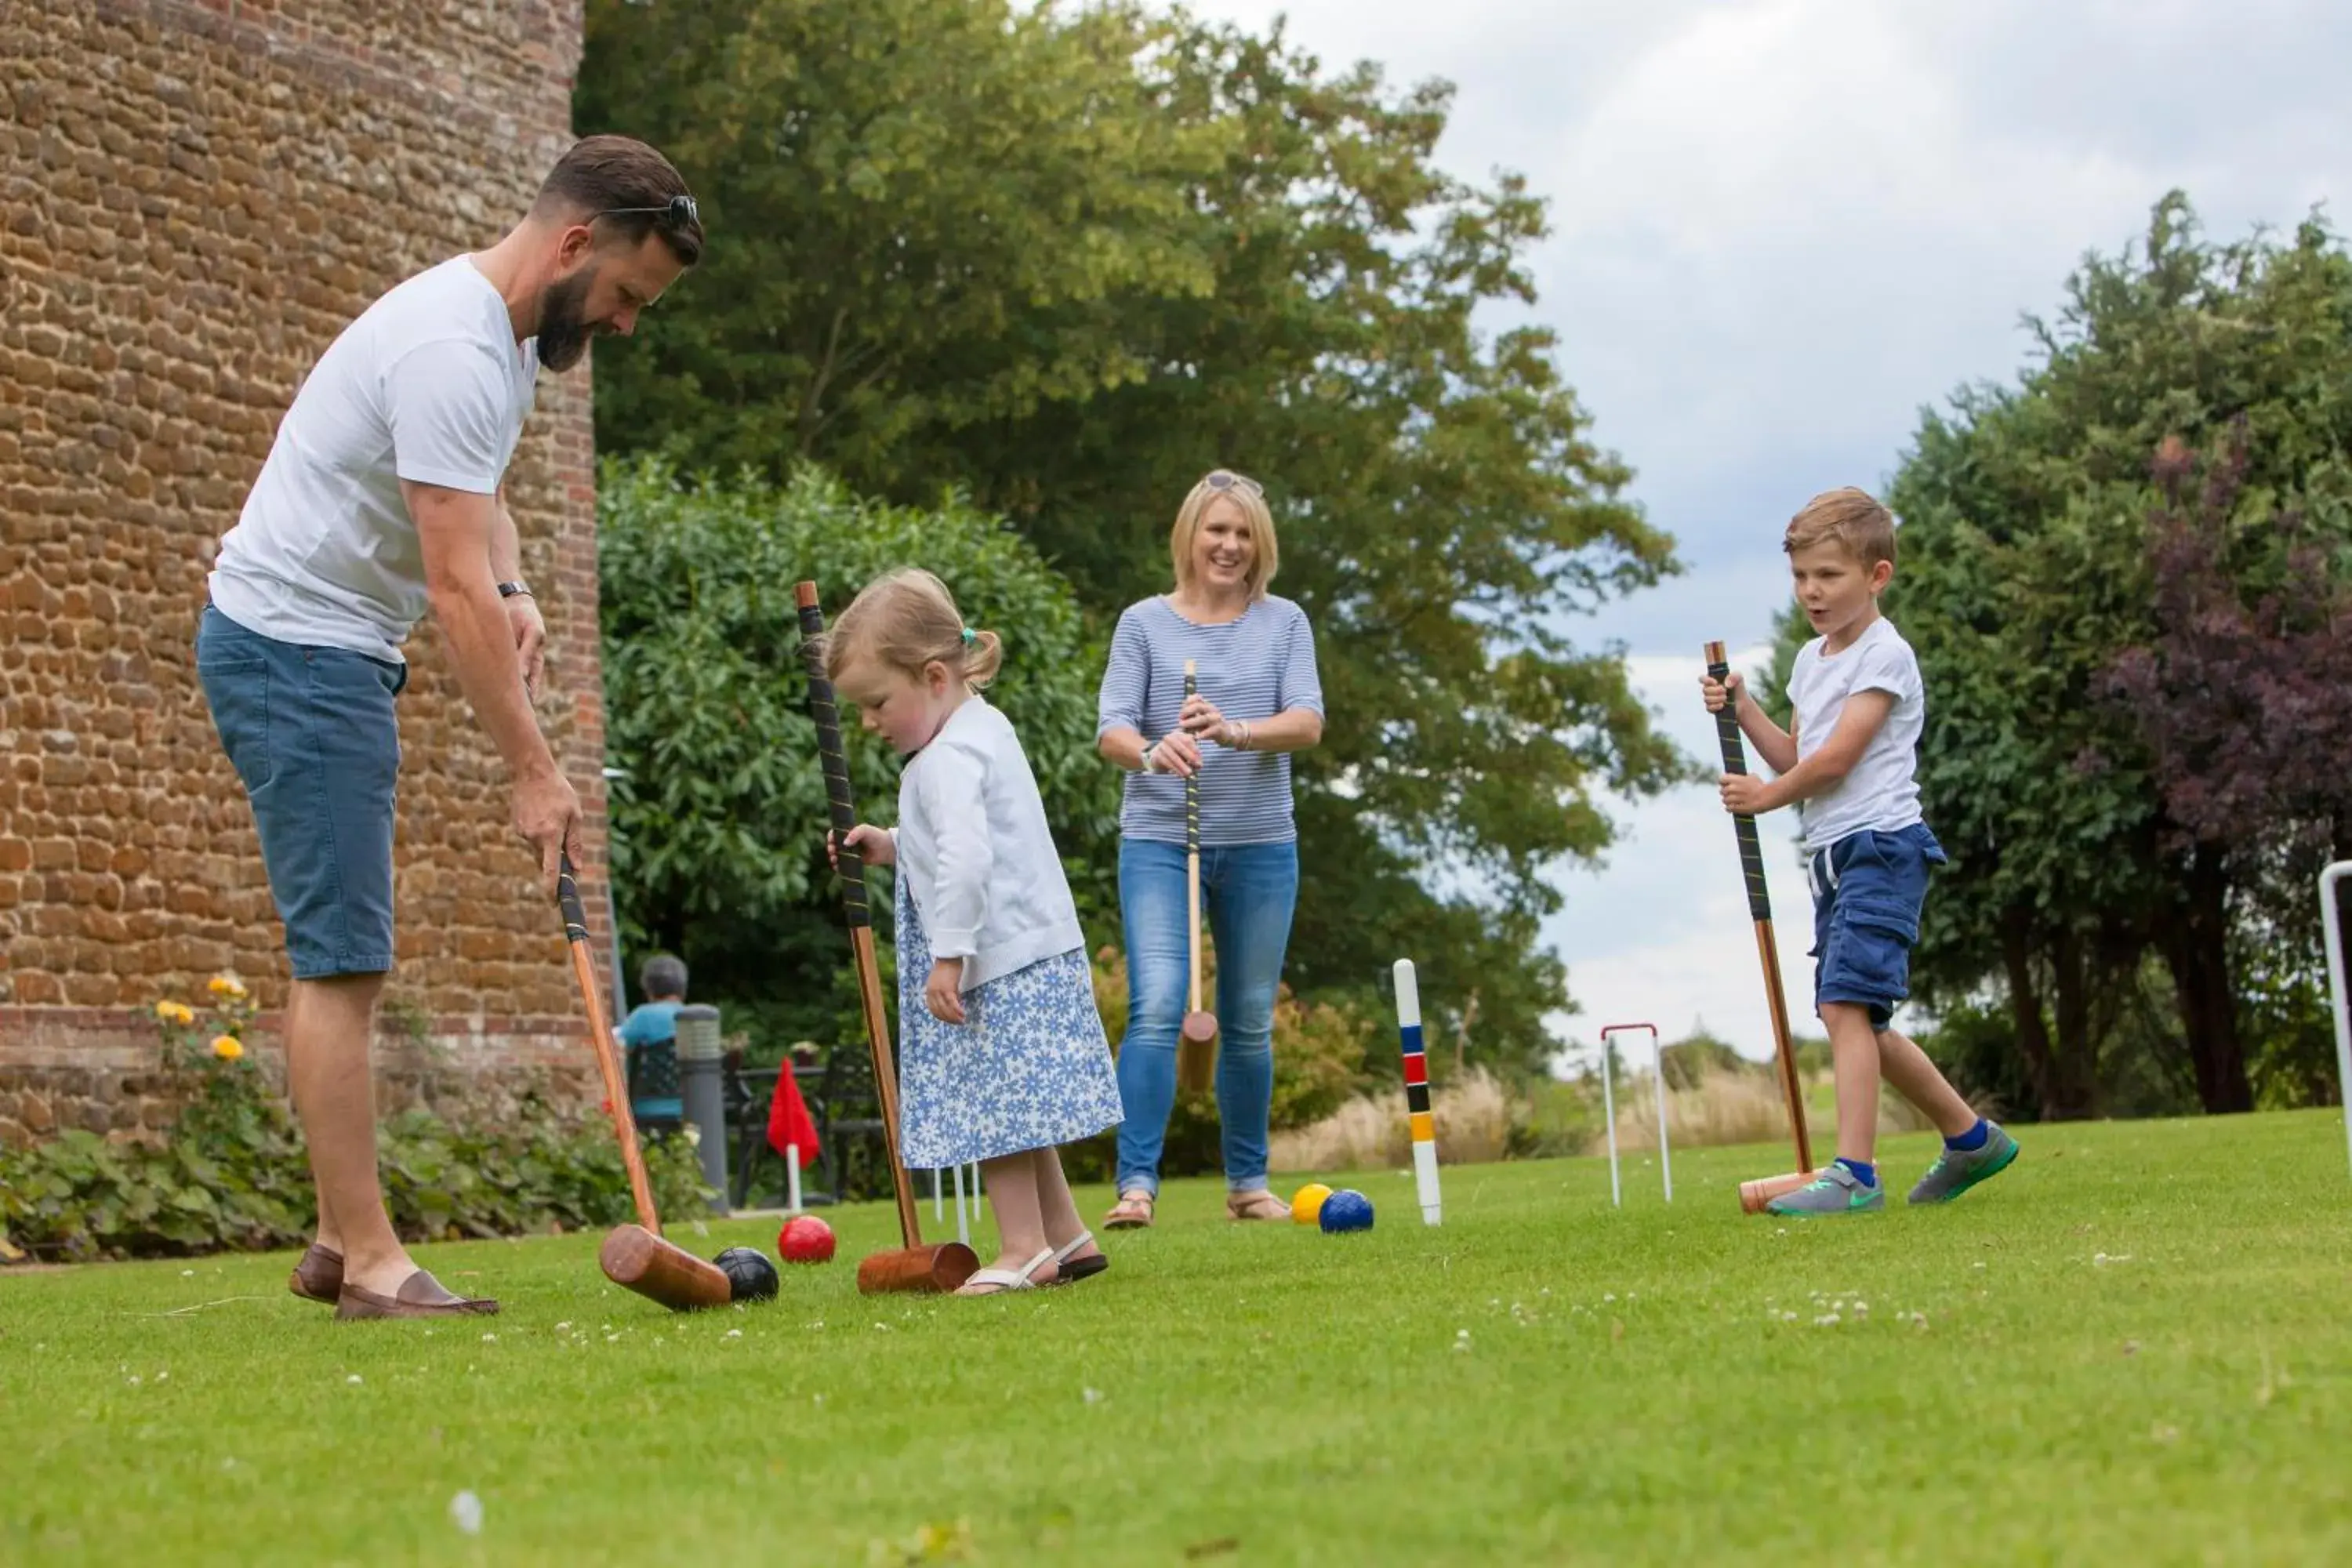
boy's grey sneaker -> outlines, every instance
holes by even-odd
[[[1997,1124],[1989,1123],[1986,1142],[1974,1151],[1957,1151],[1947,1147],[1910,1193],[1907,1201],[1913,1205],[1947,1203],[2006,1169],[2017,1157],[2021,1146]]]
[[[1780,1216],[1810,1217],[1883,1211],[1885,1201],[1882,1184],[1866,1186],[1844,1166],[1833,1163],[1806,1186],[1775,1199],[1767,1205],[1767,1212]]]

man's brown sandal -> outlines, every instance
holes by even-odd
[[[340,1253],[314,1243],[305,1253],[289,1276],[289,1289],[298,1298],[331,1306],[337,1305],[342,1287],[343,1259]]]
[[[494,1300],[464,1298],[449,1292],[428,1272],[419,1268],[404,1280],[394,1296],[388,1298],[345,1282],[341,1290],[336,1315],[339,1320],[429,1318],[497,1314],[500,1309]]]
[[[1121,1194],[1116,1204],[1108,1212],[1104,1222],[1107,1229],[1145,1228],[1152,1226],[1154,1215],[1154,1194],[1139,1189]]]
[[[1269,1191],[1262,1189],[1255,1192],[1229,1194],[1227,1203],[1229,1217],[1240,1221],[1286,1221],[1293,1218],[1290,1206]]]

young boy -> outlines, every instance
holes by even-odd
[[[1914,652],[1877,608],[1895,566],[1895,523],[1885,506],[1851,487],[1817,496],[1790,521],[1784,539],[1797,595],[1817,636],[1798,655],[1788,689],[1795,716],[1792,731],[1783,732],[1748,695],[1741,676],[1701,680],[1710,711],[1734,701],[1740,728],[1776,778],[1724,774],[1721,801],[1732,814],[1759,815],[1798,802],[1815,910],[1815,1004],[1832,1044],[1837,1106],[1837,1160],[1810,1184],[1770,1203],[1769,1213],[1807,1216],[1884,1210],[1885,1198],[1873,1158],[1881,1073],[1945,1134],[1945,1151],[1909,1194],[1911,1204],[1947,1202],[2007,1168],[2019,1146],[2003,1130],[1978,1117],[1916,1043],[1889,1026],[1893,1008],[1907,995],[1908,960],[1932,865],[1947,857],[1922,818],[1913,769],[1925,711],[1923,682]]]

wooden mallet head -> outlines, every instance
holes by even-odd
[[[730,1303],[733,1289],[726,1274],[716,1264],[695,1256],[635,1224],[623,1224],[609,1232],[600,1249],[599,1263],[609,1280],[672,1310],[681,1311],[710,1309]]]
[[[1817,1177],[1819,1172],[1801,1171],[1775,1176],[1752,1180],[1740,1184],[1739,1199],[1742,1212],[1748,1215],[1761,1214],[1772,1200],[1803,1187]]]
[[[936,1244],[922,1244],[874,1253],[859,1262],[856,1283],[861,1294],[891,1293],[951,1293],[966,1283],[981,1265],[973,1249],[959,1241]]]

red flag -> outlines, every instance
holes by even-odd
[[[784,1155],[788,1146],[797,1146],[800,1165],[804,1171],[817,1156],[817,1131],[799,1090],[789,1058],[780,1066],[768,1123],[767,1139],[779,1156]]]

